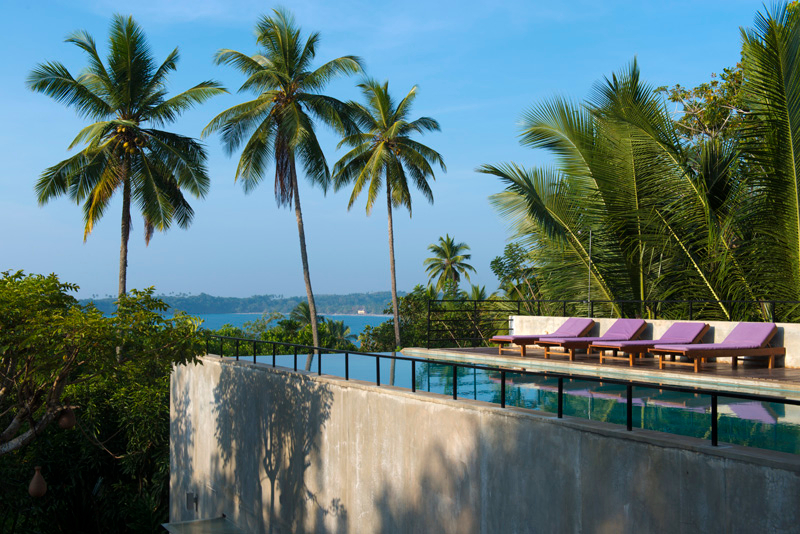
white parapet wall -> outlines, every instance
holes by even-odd
[[[790,323],[776,323],[778,331],[770,346],[782,346],[786,348],[786,354],[785,361],[779,357],[776,365],[794,368],[800,368],[800,324]],[[514,334],[545,334],[554,332],[568,317],[536,316],[511,316],[509,320],[510,331]],[[709,324],[710,329],[702,340],[703,343],[712,343],[722,341],[738,323],[723,321],[701,321]],[[647,320],[647,326],[640,339],[658,339],[674,322],[702,322],[696,321]],[[603,334],[617,319],[595,318],[596,324],[588,336],[598,336]]]
[[[712,447],[709,441],[591,421],[531,411],[365,383],[207,356],[200,365],[178,366],[171,377],[170,422],[170,520],[179,521],[226,516],[247,533],[441,533],[446,534],[633,532],[705,533],[797,532],[800,522],[800,456],[728,445]]]

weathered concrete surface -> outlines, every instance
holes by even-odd
[[[782,346],[786,348],[785,360],[780,357],[776,359],[776,365],[795,368],[800,368],[800,324],[790,323],[776,323],[778,331],[772,341],[770,346]],[[567,317],[533,316],[511,316],[509,321],[510,329],[514,334],[531,334],[552,333],[565,321]],[[701,342],[708,343],[719,342],[723,340],[738,323],[723,321],[701,321],[709,324],[710,329]],[[640,337],[642,339],[658,339],[674,322],[702,322],[695,321],[647,320],[648,325]],[[595,318],[596,324],[593,329],[588,335],[593,336],[602,335],[613,323],[617,319]]]
[[[640,430],[631,433],[617,426],[489,405],[333,378],[298,374],[253,364],[205,357],[202,365],[176,368],[171,383],[171,521],[226,515],[249,532],[388,533],[666,532],[676,533],[715,532],[800,532],[800,457],[737,447],[713,448],[705,441]],[[186,492],[199,493],[198,513],[186,509]]]

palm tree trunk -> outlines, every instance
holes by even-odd
[[[309,307],[312,330],[313,344],[316,348],[320,346],[319,341],[317,323],[317,315],[314,297],[311,285],[307,254],[303,220],[296,174],[293,173],[294,206],[297,221],[303,272]]]
[[[131,192],[130,180],[128,178],[128,172],[129,164],[126,162],[123,172],[125,175],[123,179],[124,183],[123,190],[123,201],[121,227],[121,242],[119,266],[119,296],[126,294],[127,265],[128,245],[131,222],[130,212]]]
[[[400,348],[401,344],[399,318],[398,303],[396,285],[396,276],[395,263],[392,214],[391,189],[388,176],[386,185],[387,197],[388,225],[389,239],[390,262],[392,301],[394,322],[395,338],[395,346]]]

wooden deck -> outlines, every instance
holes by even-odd
[[[657,358],[637,358],[633,367],[623,361],[606,360],[601,365],[597,354],[587,355],[583,353],[576,354],[576,361],[570,362],[567,357],[554,356],[544,360],[544,351],[533,347],[528,348],[526,357],[520,357],[518,349],[506,349],[499,356],[497,347],[479,347],[475,348],[421,349],[417,348],[403,349],[404,355],[427,358],[534,371],[548,371],[637,381],[679,385],[736,392],[753,393],[800,399],[800,369],[780,367],[768,370],[766,360],[740,361],[736,368],[732,367],[729,359],[704,364],[698,374],[688,367],[674,366],[659,370]]]

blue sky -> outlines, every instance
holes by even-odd
[[[556,94],[582,100],[594,84],[637,57],[644,78],[654,85],[696,85],[740,59],[740,27],[749,26],[762,3],[737,1],[671,2],[543,2],[408,1],[401,3],[300,1],[275,4],[246,0],[138,1],[125,4],[103,0],[4,3],[0,31],[5,81],[0,87],[0,152],[3,164],[0,179],[0,269],[56,274],[81,286],[80,296],[114,294],[117,288],[121,203],[117,199],[84,244],[81,208],[63,197],[39,208],[32,187],[42,170],[68,156],[67,145],[85,123],[75,112],[25,88],[26,75],[39,62],[58,59],[76,75],[86,63],[77,48],[62,41],[73,30],[85,29],[97,39],[103,57],[111,14],[132,14],[147,34],[158,62],[177,46],[182,55],[169,92],[176,93],[206,79],[220,80],[231,92],[185,114],[171,129],[195,137],[214,115],[246,98],[236,92],[243,78],[230,68],[213,66],[212,56],[220,47],[255,53],[253,28],[258,17],[280,4],[293,11],[303,32],[320,31],[317,64],[348,53],[363,58],[370,76],[390,82],[391,92],[400,98],[415,84],[420,87],[413,115],[436,117],[443,130],[420,139],[443,155],[449,171],[438,174],[432,186],[435,202],[430,206],[420,195],[414,196],[412,219],[405,210],[394,213],[398,288],[405,291],[427,280],[422,264],[429,245],[447,233],[472,246],[473,281],[493,290],[498,286],[488,264],[501,253],[509,235],[505,224],[490,207],[486,198],[502,189],[496,179],[473,172],[478,165],[512,160],[527,166],[549,164],[548,155],[518,146],[518,120],[526,108]],[[276,207],[270,179],[248,196],[233,179],[237,159],[225,156],[216,137],[206,138],[212,187],[206,199],[192,201],[196,216],[190,229],[158,233],[145,248],[141,218],[135,215],[129,253],[128,288],[154,286],[159,293],[182,292],[234,296],[265,294],[304,295],[294,212]],[[381,203],[366,217],[363,198],[348,212],[349,191],[322,193],[303,182],[301,189],[312,282],[316,294],[389,290],[387,220]],[[326,92],[343,100],[359,98],[355,77],[332,83]],[[319,135],[331,166],[340,156],[333,133],[325,131]]]

